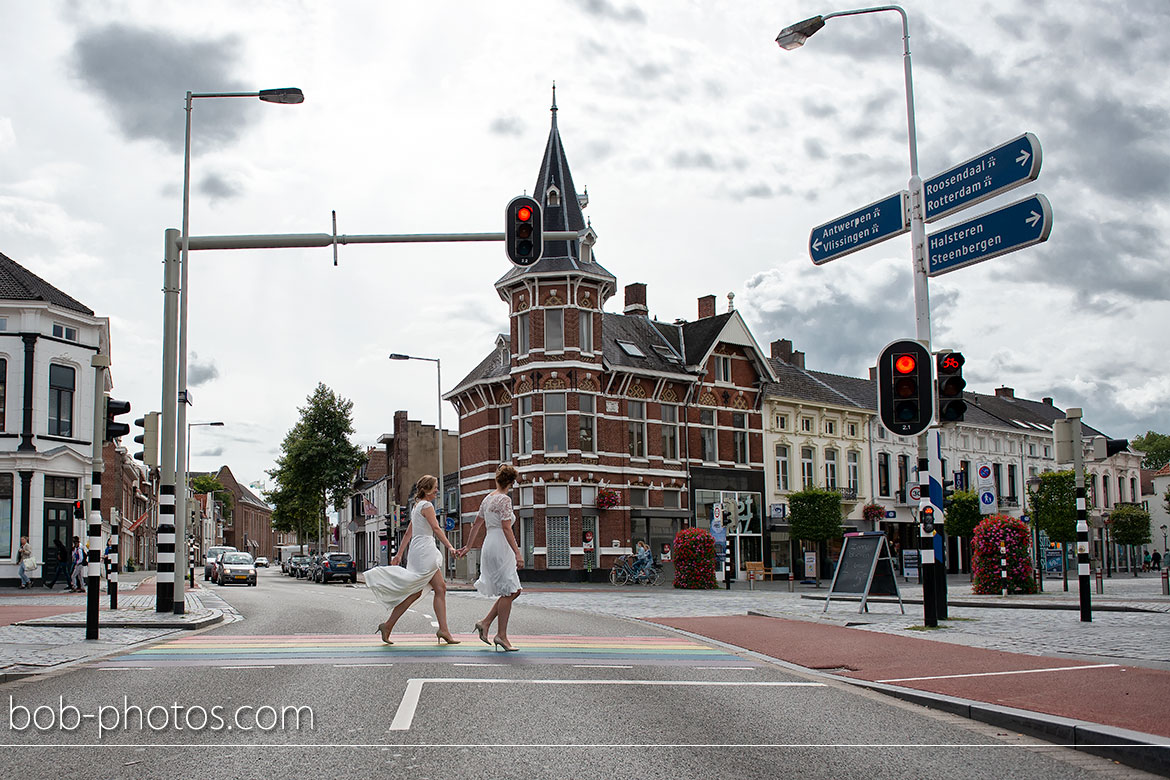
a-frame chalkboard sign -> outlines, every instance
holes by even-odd
[[[867,599],[871,596],[897,596],[903,615],[905,611],[895,577],[894,563],[884,532],[845,534],[844,542],[823,611],[827,611],[831,599],[835,596],[861,597],[860,613],[868,610]]]

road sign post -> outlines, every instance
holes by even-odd
[[[932,277],[937,276],[1045,241],[1049,236],[1052,225],[1052,213],[1050,204],[1044,195],[1037,194],[928,236],[928,274]]]
[[[813,263],[820,265],[909,231],[910,225],[909,191],[901,191],[836,219],[818,226],[811,231],[809,241],[809,253]]]
[[[1037,178],[1040,171],[1042,154],[1038,139],[1031,132],[1023,135],[924,181],[926,222],[932,222],[1005,192]]]

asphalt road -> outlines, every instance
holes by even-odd
[[[435,645],[430,597],[422,598],[398,625],[394,646],[383,646],[373,632],[386,613],[363,587],[293,581],[270,568],[255,588],[210,586],[245,618],[92,665],[4,685],[0,767],[5,777],[157,778],[170,776],[237,777],[277,771],[278,776],[454,778],[704,777],[897,778],[915,777],[1020,778],[1145,777],[1109,762],[852,688],[639,621],[532,607],[518,599],[510,634],[520,653],[497,653],[468,633],[491,603],[471,593],[449,594],[450,626],[465,642],[453,647]]]

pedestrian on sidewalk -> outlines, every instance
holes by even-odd
[[[18,554],[18,570],[21,583],[19,588],[28,589],[31,585],[31,581],[27,572],[35,568],[33,557],[32,549],[27,536],[22,536],[20,539],[20,546]]]
[[[70,592],[84,592],[85,588],[84,579],[84,570],[85,554],[80,541],[80,537],[74,536],[72,540],[72,548],[71,559],[72,567],[70,575],[70,586],[67,590]]]
[[[1149,572],[1152,568],[1152,557],[1149,551],[1147,550],[1144,555],[1143,566],[1143,571]]]
[[[516,541],[512,527],[516,519],[509,492],[517,477],[517,470],[509,464],[499,464],[495,477],[497,489],[485,496],[468,536],[468,543],[455,554],[459,557],[465,556],[469,550],[482,544],[480,575],[474,584],[479,593],[496,599],[487,615],[473,626],[482,642],[507,651],[518,650],[509,641],[507,631],[513,602],[521,593],[521,585],[517,571],[524,566],[523,555]],[[493,621],[498,620],[497,632],[490,643],[487,637]]]
[[[1152,556],[1152,563],[1154,570],[1161,571],[1162,556],[1159,552],[1155,550]]]
[[[47,589],[52,589],[62,574],[63,574],[68,585],[72,566],[69,553],[60,539],[54,539],[56,562],[51,583],[46,576],[43,583]]]

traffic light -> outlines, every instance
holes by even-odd
[[[535,199],[525,196],[519,196],[510,201],[506,209],[505,242],[507,254],[512,263],[521,266],[531,266],[541,258],[543,251],[543,228],[541,207]]]
[[[80,520],[85,519],[84,503],[80,500],[75,500],[73,503],[73,518]]]
[[[106,396],[106,417],[103,442],[109,442],[129,433],[129,424],[115,420],[118,416],[129,413],[131,406],[129,402],[116,400]]]
[[[1093,447],[1093,460],[1103,460],[1116,454],[1127,450],[1130,442],[1126,439],[1111,439],[1101,436],[1095,436],[1092,441]]]
[[[942,489],[942,496],[943,508],[946,509],[950,504],[955,491],[954,492],[955,480],[947,480],[943,479],[941,483]]]
[[[966,385],[962,375],[962,369],[965,362],[964,356],[957,352],[936,354],[936,366],[938,409],[939,423],[963,421],[967,406],[963,398],[963,391]]]
[[[134,421],[135,426],[142,428],[144,432],[134,437],[134,442],[143,445],[143,450],[134,454],[135,459],[143,461],[145,465],[155,467],[159,466],[158,434],[160,412],[150,412]]]
[[[931,365],[931,356],[927,349],[918,342],[911,340],[898,340],[886,346],[878,357],[878,398],[879,414],[882,424],[895,435],[912,436],[922,432],[932,423],[933,407]]]
[[[935,511],[934,506],[929,504],[920,508],[920,520],[924,533],[929,534],[934,532],[935,528]]]

